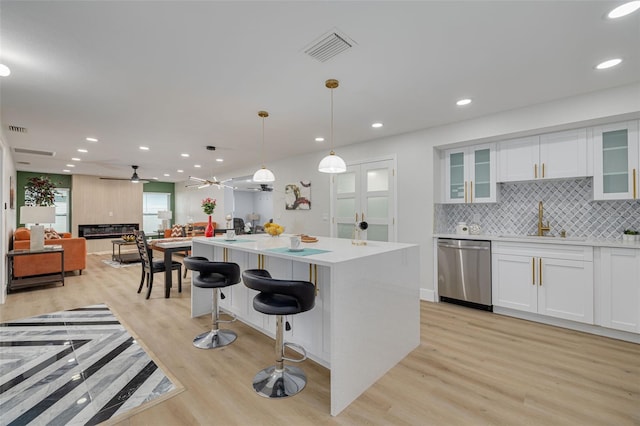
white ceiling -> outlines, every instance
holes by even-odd
[[[132,164],[139,165],[139,177],[183,182],[190,175],[220,177],[238,169],[260,165],[261,120],[256,113],[263,109],[271,113],[265,122],[265,162],[309,152],[318,152],[318,160],[329,151],[330,92],[323,84],[330,77],[341,81],[335,92],[335,147],[379,138],[640,81],[640,12],[614,21],[604,17],[619,1],[412,1],[187,2],[183,1],[0,1],[0,62],[9,66],[13,74],[0,80],[1,124],[5,140],[12,147],[56,152],[54,158],[14,153],[18,170],[61,173],[72,157],[81,157],[72,173],[129,178]],[[323,35],[336,29],[356,42],[352,48],[322,64],[306,55],[304,49]],[[594,71],[595,64],[613,57],[623,57],[622,65],[606,71]],[[471,97],[474,103],[464,108],[455,106],[456,99]],[[27,127],[27,134],[8,132],[8,125]],[[385,123],[381,130],[369,127],[374,120]],[[99,138],[99,143],[86,143],[87,135]],[[206,144],[218,147],[216,152],[206,151]],[[325,136],[325,143],[314,142],[316,136]],[[151,147],[148,152],[139,151],[140,144]]]

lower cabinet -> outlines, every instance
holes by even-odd
[[[550,244],[495,242],[492,247],[492,283],[493,305],[590,324],[594,324],[594,310],[593,247]]]
[[[600,293],[596,309],[598,309],[598,325],[628,332],[640,333],[640,249],[613,248],[601,247],[600,252]]]

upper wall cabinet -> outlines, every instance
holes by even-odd
[[[495,144],[489,144],[457,149],[446,150],[444,164],[445,181],[444,198],[444,203],[481,203],[496,202],[497,197],[496,190],[496,175]]]
[[[640,183],[640,152],[637,121],[632,121],[593,127],[594,151],[594,199],[599,200],[626,199],[636,199],[640,197],[638,190]]]
[[[588,176],[588,153],[586,129],[577,129],[566,131],[498,142],[498,181],[500,182],[579,177]]]

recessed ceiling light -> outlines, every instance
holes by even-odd
[[[217,158],[216,161],[217,162],[222,162],[225,160],[221,158]]]
[[[166,173],[162,176],[168,177],[171,175],[167,173]]]
[[[73,164],[66,164],[66,167],[75,167],[75,165]]]
[[[639,9],[640,9],[640,1],[630,1],[619,6],[615,8],[608,13],[607,17],[613,19],[622,17],[632,13]]]
[[[61,171],[68,173],[71,171],[68,169],[64,169]]]
[[[460,106],[464,106],[469,104],[473,101],[471,99],[465,98],[466,99],[461,99],[456,102],[456,105]]]
[[[181,169],[178,169],[177,171],[178,173],[182,173],[185,171]]]
[[[380,122],[376,122],[371,125],[372,128],[379,128],[383,127],[383,123]]]
[[[0,64],[0,77],[5,77],[10,75],[11,73],[9,67],[3,64]]]
[[[76,157],[71,158],[72,161],[81,161],[81,159]]]
[[[145,146],[140,146],[139,149],[142,150],[148,151],[149,149],[149,147]]]
[[[91,137],[87,137],[86,140],[86,141],[91,142],[98,142],[98,139],[96,138]]]
[[[603,69],[607,69],[615,66],[621,63],[623,59],[617,58],[613,59],[611,59],[603,62],[597,65],[596,69],[602,70]]]
[[[77,149],[78,152],[82,153],[86,153],[89,151],[85,149]]]
[[[194,167],[197,168],[201,168],[201,165],[199,164],[195,164]]]
[[[187,153],[182,153],[181,156],[186,158],[187,157],[191,156]]]
[[[325,139],[322,137],[316,137],[315,140],[317,142],[323,142]]]

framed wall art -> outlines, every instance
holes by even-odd
[[[311,181],[300,181],[297,183],[293,183],[285,185],[285,206],[286,210],[311,210]]]

